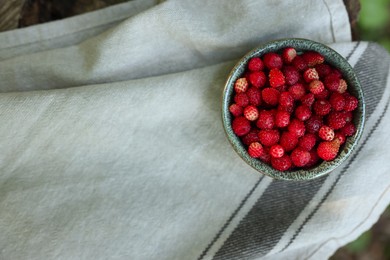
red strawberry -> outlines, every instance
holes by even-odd
[[[292,164],[290,157],[287,155],[283,155],[282,157],[278,158],[272,157],[271,160],[271,164],[274,169],[281,171],[285,171],[291,168]]]
[[[308,65],[309,67],[313,67],[319,64],[322,64],[325,60],[323,56],[319,53],[314,51],[308,51],[304,53],[303,52],[302,57]]]
[[[351,122],[347,123],[346,124],[341,130],[340,129],[341,133],[342,133],[346,136],[351,136],[355,134],[356,133],[356,129],[355,125]]]
[[[261,143],[262,144],[266,146],[271,146],[278,143],[280,136],[279,131],[277,130],[260,130],[258,135]]]
[[[292,119],[289,125],[288,126],[288,131],[295,134],[298,138],[304,135],[306,130],[305,125],[303,122],[297,119]]]
[[[256,123],[256,126],[261,129],[271,129],[274,127],[275,121],[274,117],[273,112],[265,110],[261,110],[259,113],[259,115],[258,119]]]
[[[252,106],[257,106],[261,105],[261,93],[260,89],[254,88],[256,87],[250,87],[246,92],[247,95],[249,100],[249,104],[254,105]]]
[[[309,68],[305,70],[303,76],[304,80],[309,83],[310,82],[314,80],[319,80],[319,76],[315,68]]]
[[[320,159],[317,154],[316,150],[312,149],[314,150],[309,151],[310,155],[310,159],[308,163],[305,166],[305,168],[308,168],[313,166],[317,164]]]
[[[300,78],[300,76],[299,72],[295,67],[291,66],[285,66],[282,71],[283,71],[283,75],[285,76],[285,80],[286,84],[291,85],[297,83]]]
[[[254,106],[250,105],[246,107],[245,106],[244,113],[245,118],[249,120],[249,121],[253,121],[257,120],[258,116],[259,116],[259,112],[257,108]]]
[[[242,107],[246,107],[249,103],[249,99],[246,93],[239,93],[234,96],[234,100],[236,104]]]
[[[262,60],[258,57],[253,57],[255,58],[251,58],[248,63],[248,69],[251,71],[259,71],[264,69],[264,64]]]
[[[353,115],[351,111],[344,111],[343,114],[346,122],[349,123],[347,122],[352,122],[353,118]]]
[[[296,108],[295,113],[296,118],[302,121],[305,121],[311,117],[312,113],[310,107],[309,107],[305,105],[301,105]]]
[[[328,64],[321,63],[323,64],[319,64],[315,66],[315,68],[320,78],[323,78],[330,74],[332,69],[331,68]]]
[[[288,92],[292,95],[295,100],[298,100],[302,98],[306,93],[306,91],[304,85],[300,83],[297,83],[289,87]]]
[[[326,100],[316,100],[313,105],[313,109],[316,115],[323,116],[328,114],[331,110],[331,104]]]
[[[271,156],[275,158],[279,158],[283,156],[284,154],[284,150],[282,146],[278,144],[277,144],[270,146],[270,152]]]
[[[258,142],[254,142],[250,144],[248,148],[248,153],[251,157],[256,158],[257,158],[261,157],[264,153],[264,149],[262,145]]]
[[[310,160],[310,153],[298,147],[293,150],[291,154],[291,159],[294,165],[298,167],[302,167],[306,165]]]
[[[292,151],[297,145],[299,140],[298,139],[297,135],[295,133],[287,132],[283,132],[280,137],[280,140],[279,144],[283,147],[286,152]]]
[[[328,99],[330,93],[329,90],[328,91],[325,87],[323,91],[319,93],[314,95],[315,97],[315,99]]]
[[[307,106],[310,107],[312,106],[315,100],[314,94],[312,93],[307,93],[309,94],[305,94],[301,99],[301,102],[302,104]]]
[[[260,132],[256,129],[252,129],[248,134],[244,135],[241,139],[244,144],[249,146],[251,143],[255,142],[259,142],[258,132]]]
[[[264,88],[261,93],[262,93],[262,100],[266,103],[273,106],[278,104],[280,94],[279,91],[273,88]]]
[[[306,151],[309,151],[315,146],[317,139],[315,135],[310,133],[308,133],[306,134],[300,138],[299,137],[299,141],[298,146],[302,149]]]
[[[313,134],[317,133],[323,124],[323,120],[318,116],[316,115],[314,115],[306,121],[305,124],[306,129],[308,133],[312,133]]]
[[[347,111],[352,111],[356,109],[358,105],[358,101],[357,98],[349,94],[344,94],[345,100],[345,105],[344,110]]]
[[[340,129],[345,126],[346,122],[345,114],[342,112],[334,111],[329,114],[327,118],[328,126],[335,130]]]
[[[249,74],[249,82],[255,87],[260,88],[264,86],[266,82],[267,79],[266,76],[263,71],[254,71]]]
[[[300,71],[305,70],[308,66],[306,62],[301,56],[297,55],[294,59],[293,58],[292,65]]]
[[[269,75],[269,82],[271,86],[272,87],[274,88],[282,86],[285,84],[285,79],[283,74],[279,69],[275,68],[274,68],[270,70]]]
[[[289,64],[292,63],[293,59],[295,58],[297,54],[295,49],[291,47],[286,47],[288,48],[283,49],[282,54],[282,58],[285,64]]]
[[[282,68],[283,64],[283,62],[281,57],[279,54],[272,52],[268,53],[266,53],[263,57],[263,61],[265,66],[270,70],[275,68],[280,69]]]
[[[236,117],[241,116],[243,112],[243,108],[240,106],[236,104],[233,104],[229,106],[229,110],[235,118]]]
[[[326,141],[322,142],[318,145],[317,152],[318,156],[322,159],[326,161],[330,161],[336,158],[340,147],[340,141],[339,139],[335,139],[332,141]]]
[[[330,74],[324,78],[324,84],[327,89],[331,91],[337,91],[339,87],[340,83],[340,78],[333,74]]]
[[[334,139],[339,139],[340,143],[340,145],[344,144],[346,140],[346,136],[342,133],[339,131],[337,132],[335,132],[335,136]]]
[[[279,110],[283,110],[291,113],[293,109],[294,103],[294,99],[292,95],[288,92],[283,92],[280,94],[279,101]]]
[[[247,78],[240,78],[238,79],[237,79],[234,85],[234,89],[236,93],[241,93],[246,91],[248,87],[248,83],[246,79]]]
[[[271,164],[271,156],[269,152],[269,148],[268,147],[264,147],[263,145],[263,150],[264,152],[258,159],[268,164]]]
[[[343,95],[337,92],[335,92],[331,94],[329,101],[332,107],[335,111],[342,111],[344,109],[345,103],[345,99]]]
[[[320,129],[318,134],[320,138],[326,141],[332,141],[334,138],[334,130],[331,128],[325,125],[323,125]]]
[[[242,136],[247,134],[251,130],[250,121],[245,118],[246,117],[241,116],[233,119],[232,124],[232,128],[234,133],[238,136]]]
[[[323,83],[319,80],[314,80],[310,82],[309,87],[310,92],[314,94],[318,94],[321,93],[324,89],[325,88]]]
[[[287,127],[290,122],[290,115],[287,111],[279,110],[278,110],[275,115],[275,125],[280,128]]]

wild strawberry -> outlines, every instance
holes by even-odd
[[[319,80],[314,80],[310,82],[309,87],[310,92],[314,94],[318,94],[321,93],[324,89],[324,84]]]
[[[258,134],[261,144],[265,145],[266,146],[271,146],[278,143],[280,136],[279,131],[270,129],[272,130],[266,129],[268,130],[260,130]]]
[[[291,113],[293,109],[294,105],[294,99],[292,95],[288,92],[283,92],[280,94],[279,101],[279,109],[282,110],[286,111]]]
[[[246,107],[249,103],[249,99],[246,93],[239,93],[234,96],[234,100],[236,104],[242,107]]]
[[[298,138],[304,135],[306,130],[305,125],[303,122],[297,119],[292,119],[289,125],[288,126],[288,131],[295,134]]]
[[[283,64],[283,62],[281,57],[279,54],[272,52],[268,53],[266,53],[263,57],[263,61],[265,66],[270,70],[275,68],[280,69],[282,68]]]
[[[341,133],[342,133],[346,136],[351,136],[355,134],[356,133],[356,129],[355,125],[351,122],[347,123],[346,124],[343,128],[340,129]]]
[[[332,141],[334,138],[334,130],[331,128],[325,125],[323,125],[320,129],[318,133],[318,134],[320,138],[326,141]]]
[[[261,129],[271,129],[274,127],[275,121],[274,117],[273,112],[266,110],[261,110],[260,112],[259,110],[259,115],[258,119],[256,123],[256,126]]]
[[[301,56],[298,55],[293,59],[292,64],[293,66],[300,71],[305,70],[308,66],[306,62]]]
[[[340,72],[341,71],[335,68],[334,67],[331,71],[331,75],[332,74],[337,77],[340,78],[342,77],[342,73]]]
[[[246,119],[250,120],[248,121],[253,121],[257,120],[257,119],[259,115],[258,109],[254,106],[250,105],[244,108],[244,112],[243,112]]]
[[[320,158],[326,161],[330,161],[336,158],[340,147],[340,141],[339,139],[335,139],[332,141],[325,141],[320,143],[317,148],[317,153]]]
[[[345,80],[344,79],[340,79],[339,82],[339,84],[337,90],[338,93],[345,93],[347,89],[347,84]]]
[[[229,106],[229,110],[234,117],[236,117],[241,116],[243,112],[243,108],[240,106],[234,103],[235,104],[233,104]]]
[[[302,104],[307,106],[310,107],[312,106],[315,100],[314,94],[312,93],[307,93],[309,94],[305,94],[301,99],[301,102]]]
[[[278,104],[280,95],[279,91],[273,88],[264,88],[261,93],[262,93],[262,100],[266,103],[273,106]]]
[[[291,66],[285,66],[282,71],[285,78],[285,80],[286,84],[291,85],[297,83],[300,78],[300,76],[299,72],[295,67]]]
[[[255,58],[251,58],[248,63],[248,69],[251,71],[259,71],[264,69],[264,64],[260,57],[253,57]]]
[[[285,171],[291,168],[292,164],[290,157],[287,155],[283,155],[283,156],[279,158],[271,157],[271,164],[273,168],[279,171]]]
[[[316,115],[314,115],[306,121],[305,122],[305,126],[308,133],[312,133],[313,134],[317,133],[323,124],[323,120],[318,116]]]
[[[304,80],[309,83],[310,82],[314,80],[319,80],[319,76],[315,68],[309,68],[305,70],[303,76]]]
[[[278,110],[275,115],[275,125],[280,128],[287,127],[290,122],[290,115],[287,111],[279,110]]]
[[[317,139],[315,135],[310,133],[308,133],[306,134],[300,138],[299,137],[299,141],[298,146],[302,149],[306,151],[309,151],[315,146]]]
[[[242,136],[247,134],[251,130],[250,121],[245,118],[246,117],[241,116],[233,119],[232,124],[232,128],[234,133],[238,136]]]
[[[335,111],[342,111],[344,109],[345,103],[345,99],[343,95],[337,92],[335,92],[331,94],[329,101],[332,107]]]
[[[275,68],[274,68],[270,70],[269,75],[269,82],[271,86],[272,87],[274,88],[279,87],[285,84],[285,79],[283,74],[279,69]]]
[[[323,56],[319,53],[314,51],[308,51],[304,53],[303,52],[302,57],[308,65],[309,67],[313,67],[319,64],[322,64],[325,60]]]
[[[301,105],[296,108],[295,113],[296,118],[302,121],[305,121],[310,118],[312,113],[310,108],[308,106],[304,105]]]
[[[330,93],[329,90],[328,91],[325,87],[323,91],[319,93],[314,95],[315,97],[315,99],[328,99]]]
[[[315,68],[320,78],[324,78],[325,77],[331,73],[331,67],[327,64],[321,63],[323,64],[319,64],[315,66]]]
[[[326,100],[316,100],[313,105],[313,109],[316,115],[323,116],[329,114],[329,113],[331,110],[331,104]]]
[[[248,153],[251,157],[256,158],[258,158],[262,156],[264,152],[264,149],[262,145],[258,142],[254,142],[250,144],[248,148]]]
[[[345,99],[345,103],[344,110],[347,111],[352,111],[356,109],[358,105],[358,101],[357,98],[349,94],[344,94]]]
[[[311,167],[315,165],[319,162],[320,158],[319,158],[317,153],[316,150],[312,149],[314,150],[309,151],[310,156],[310,160],[309,161],[305,166],[305,168],[307,168]]]
[[[258,89],[254,87],[250,87],[246,92],[246,96],[247,95],[249,100],[249,104],[254,105],[252,106],[257,106],[261,105],[261,91]]]
[[[234,89],[236,93],[241,93],[245,92],[248,88],[248,83],[246,78],[241,78],[237,79],[234,85]]]
[[[288,92],[292,95],[295,100],[298,100],[302,98],[306,93],[306,91],[304,85],[300,83],[297,83],[289,87]]]
[[[298,167],[302,167],[306,165],[310,160],[310,153],[298,147],[293,150],[291,154],[291,159],[293,164]]]
[[[329,114],[327,118],[328,126],[335,130],[340,129],[345,126],[346,122],[345,114],[343,112],[335,111]]]
[[[287,85],[283,85],[275,88],[273,88],[279,91],[280,92],[282,92],[287,91],[288,87],[287,89]]]
[[[278,144],[277,144],[270,146],[270,153],[272,157],[279,158],[283,156],[284,154],[284,150],[282,146]]]
[[[264,86],[266,82],[267,79],[266,76],[263,71],[254,71],[249,74],[249,82],[255,87],[260,88]]]
[[[286,47],[288,48],[283,49],[282,54],[282,58],[285,64],[290,64],[296,56],[297,54],[295,49],[291,47]]]
[[[283,132],[280,137],[280,139],[279,144],[284,148],[285,152],[288,152],[293,150],[297,145],[299,141],[299,140],[296,134],[295,133],[287,132]]]
[[[338,131],[334,133],[336,134],[335,135],[334,139],[339,139],[340,143],[340,145],[344,144],[346,140],[346,137],[342,132]]]
[[[251,143],[255,142],[259,142],[258,132],[260,132],[256,129],[251,129],[249,133],[243,136],[242,137],[241,139],[244,144],[249,146]]]

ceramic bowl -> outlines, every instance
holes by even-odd
[[[234,67],[229,75],[223,92],[222,105],[222,117],[223,125],[229,141],[236,152],[244,161],[259,172],[275,179],[292,180],[310,180],[328,174],[334,170],[349,157],[356,146],[362,134],[365,122],[365,104],[362,89],[358,79],[353,69],[347,61],[347,60],[334,50],[323,44],[306,39],[291,38],[273,41],[259,46],[248,53],[243,57],[239,61]],[[286,47],[292,47],[296,49],[298,53],[305,51],[316,51],[320,53],[325,57],[325,61],[337,68],[342,72],[344,78],[347,82],[349,92],[359,99],[359,103],[358,108],[353,112],[354,116],[353,120],[357,130],[355,134],[347,139],[340,149],[339,154],[333,161],[323,162],[312,168],[306,169],[286,171],[282,172],[274,169],[269,165],[257,159],[250,157],[240,139],[233,133],[231,125],[232,117],[229,111],[229,105],[232,103],[235,81],[242,76],[247,67],[248,60],[254,57],[260,57],[266,53],[271,52],[278,52]]]

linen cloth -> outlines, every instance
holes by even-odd
[[[0,235],[0,259],[326,259],[339,247],[356,238],[374,223],[390,201],[389,154],[390,141],[387,137],[390,124],[388,113],[390,90],[388,81],[390,58],[385,50],[373,43],[351,41],[348,17],[341,0],[300,2],[294,1],[149,1],[137,0],[69,19],[0,34]],[[326,43],[347,58],[356,71],[364,89],[367,106],[367,122],[361,142],[349,160],[329,175],[312,181],[302,182],[276,181],[260,175],[241,160],[228,143],[221,124],[221,96],[226,77],[238,59],[255,46],[270,40],[288,37],[300,37]]]

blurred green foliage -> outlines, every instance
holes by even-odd
[[[358,25],[359,31],[359,35],[362,40],[373,41],[377,42],[381,44],[390,51],[390,0],[360,0],[361,8]]]

